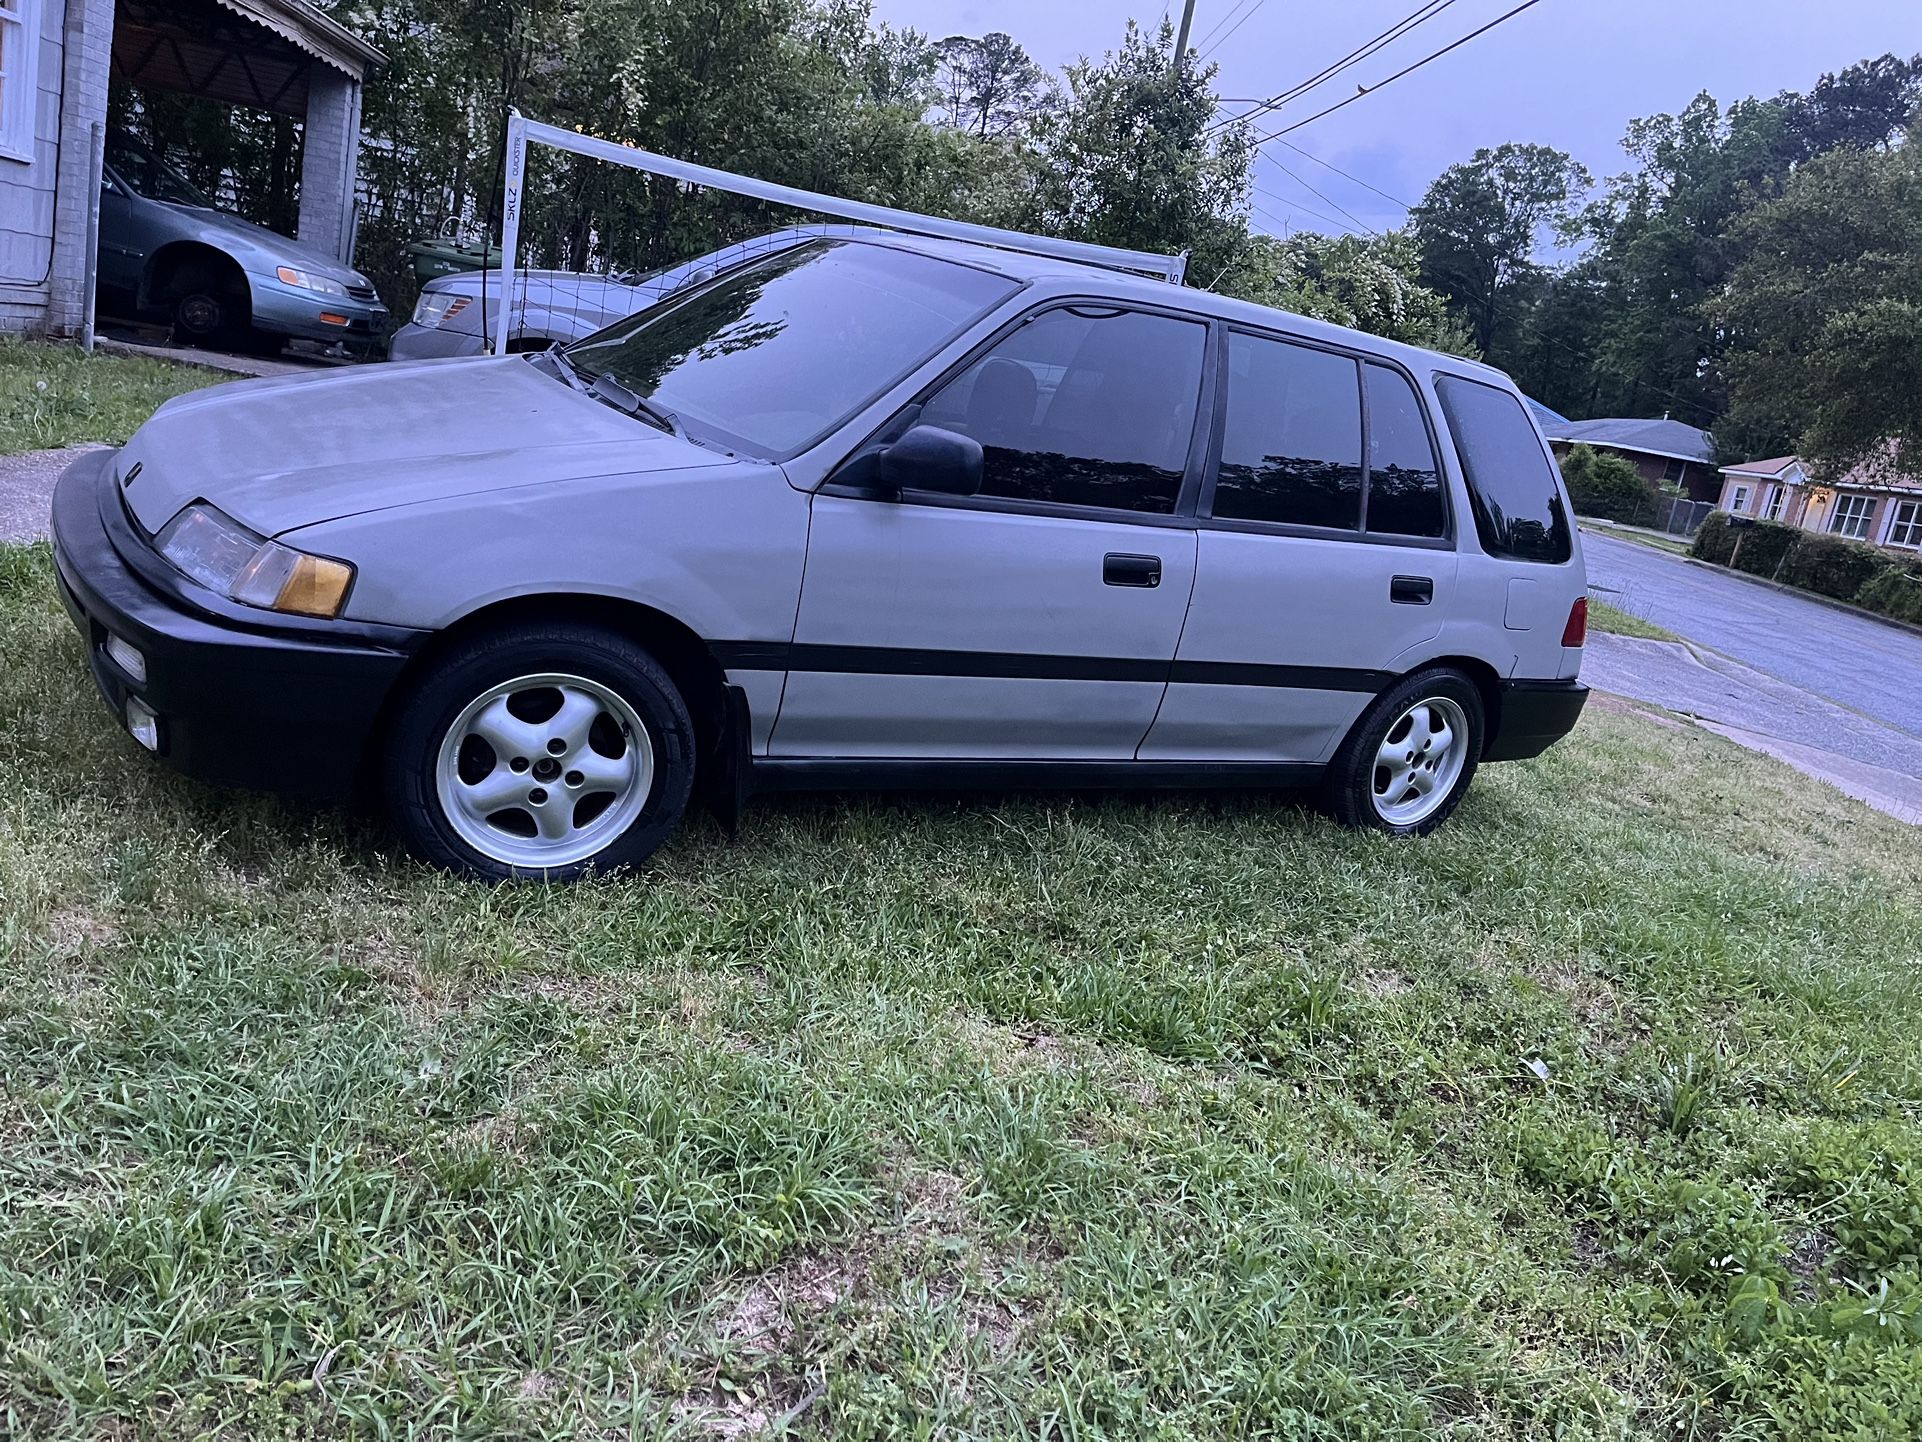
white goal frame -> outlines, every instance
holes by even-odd
[[[502,320],[493,339],[494,354],[506,355],[521,223],[527,149],[530,144],[542,145],[701,187],[711,188],[896,231],[933,236],[1147,275],[1181,285],[1186,272],[1187,254],[1169,255],[1040,236],[932,216],[795,188],[681,160],[530,119],[510,108],[507,125],[502,230]]]

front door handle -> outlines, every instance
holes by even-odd
[[[1104,558],[1103,575],[1104,583],[1111,586],[1154,588],[1159,586],[1162,573],[1162,562],[1158,556],[1121,553],[1108,553]]]
[[[1432,578],[1417,576],[1394,576],[1391,582],[1390,601],[1397,604],[1426,605],[1433,603],[1434,585]]]

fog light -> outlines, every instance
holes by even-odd
[[[105,647],[106,653],[120,669],[137,684],[144,685],[148,679],[144,655],[131,644],[116,635],[109,634]]]
[[[126,719],[129,732],[137,742],[150,751],[157,752],[159,739],[158,720],[155,712],[139,699],[130,697],[126,704]]]

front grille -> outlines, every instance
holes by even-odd
[[[376,302],[378,298],[375,288],[371,286],[349,286],[346,291],[350,297],[356,300],[366,302]]]

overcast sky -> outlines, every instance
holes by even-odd
[[[1809,88],[1821,74],[1883,52],[1922,53],[1922,0],[1543,0],[1530,9],[1422,69],[1287,137],[1291,142],[1407,203],[1417,202],[1437,172],[1481,147],[1526,140],[1566,149],[1601,178],[1627,168],[1619,142],[1630,118],[1678,110],[1705,88],[1721,100]],[[1267,97],[1304,80],[1418,9],[1418,0],[1198,0],[1193,35],[1209,61],[1221,64],[1215,90],[1224,97]],[[1163,0],[875,0],[877,18],[939,36],[1004,30],[1051,70],[1116,47],[1128,17],[1159,24]],[[1397,205],[1274,143],[1257,166],[1256,225],[1279,233],[1286,224],[1326,231],[1355,228],[1342,210],[1369,226],[1386,229],[1405,218]],[[1284,108],[1278,118],[1300,120],[1511,10],[1518,0],[1454,0],[1448,7],[1373,57]]]

